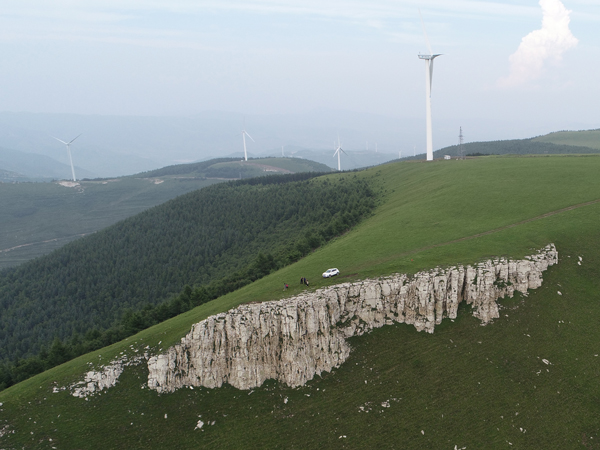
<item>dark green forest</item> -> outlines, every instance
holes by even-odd
[[[46,256],[0,273],[0,360],[12,366],[23,365],[23,358],[40,356],[43,364],[55,364],[88,350],[105,345],[240,287],[300,258],[334,237],[346,231],[375,207],[375,194],[366,182],[350,173],[334,180],[319,178],[317,173],[264,176],[215,185],[179,197],[68,245]]]

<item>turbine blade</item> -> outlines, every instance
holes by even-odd
[[[62,143],[66,145],[68,145],[68,143],[64,141],[53,136],[50,136]]]
[[[80,133],[80,134],[71,140],[68,144],[70,144],[79,137],[80,137],[82,133]]]
[[[255,142],[253,138],[245,131],[243,132],[254,142]]]
[[[429,55],[431,55],[433,54],[429,39],[428,38],[428,37],[425,26],[420,9],[419,7],[419,14],[426,42],[427,47],[429,51]]]

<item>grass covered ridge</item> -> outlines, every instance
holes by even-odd
[[[371,218],[307,257],[241,289],[142,332],[128,340],[70,362],[0,393],[0,426],[16,432],[0,438],[1,447],[50,448],[109,448],[372,448],[435,449],[472,448],[600,448],[599,395],[600,355],[600,274],[599,203],[591,203],[552,215],[548,213],[600,199],[600,157],[491,158],[427,163],[395,163],[361,172],[358,176],[371,177],[384,199]],[[484,328],[463,307],[454,323],[446,319],[433,335],[416,332],[412,326],[397,324],[351,340],[353,351],[343,366],[297,390],[271,382],[251,393],[230,388],[182,390],[163,396],[141,388],[148,374],[144,365],[126,370],[116,387],[86,401],[71,397],[66,391],[53,395],[51,387],[79,380],[88,366],[147,345],[156,351],[165,350],[189,331],[191,324],[244,302],[282,298],[282,282],[291,283],[286,296],[300,292],[299,277],[306,276],[311,282],[311,289],[344,281],[399,272],[410,273],[440,265],[471,263],[492,256],[521,257],[553,241],[560,254],[560,263],[547,271],[542,288],[503,302],[502,317]],[[343,272],[337,279],[322,280],[320,273],[335,265]],[[203,431],[193,430],[199,418],[205,423]]]
[[[600,129],[594,130],[568,131],[555,132],[535,138],[534,141],[539,142],[547,142],[559,145],[568,145],[593,148],[593,149],[600,150]]]

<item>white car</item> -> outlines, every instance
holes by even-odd
[[[339,274],[339,270],[336,268],[333,268],[329,269],[321,275],[325,278],[327,278],[338,275]]]

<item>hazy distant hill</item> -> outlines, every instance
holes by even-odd
[[[30,178],[22,174],[16,172],[0,169],[0,183],[4,183],[27,182],[32,180]]]
[[[126,117],[118,118],[108,118],[101,116],[88,116],[65,114],[43,114],[0,112],[0,146],[24,152],[50,157],[66,165],[70,165],[65,146],[53,138],[53,136],[67,141],[81,134],[71,147],[74,165],[96,176],[118,176],[127,175],[159,167],[163,164],[152,159],[149,155],[152,149],[152,135],[155,124],[150,123],[141,129],[135,127],[135,121]],[[162,153],[168,153],[169,147],[164,145]],[[130,150],[134,144],[136,152]],[[79,177],[77,169],[75,174]],[[59,178],[67,178],[66,175]],[[66,173],[71,174],[69,169]]]
[[[253,157],[276,156],[284,155],[310,159],[337,169],[337,160],[333,158],[334,144],[339,137],[347,155],[342,155],[342,169],[346,170],[375,165],[397,158],[400,151],[403,157],[414,154],[423,155],[425,143],[425,118],[403,118],[364,113],[329,110],[317,110],[300,114],[246,115],[240,113],[209,111],[187,116],[154,117],[150,116],[112,116],[65,114],[43,114],[0,112],[0,146],[17,150],[49,156],[65,164],[69,163],[64,146],[50,136],[67,140],[83,133],[73,146],[73,160],[77,166],[104,177],[127,175],[175,164],[200,161],[210,158],[243,155],[241,130],[245,127],[256,141],[247,140],[248,155]],[[507,123],[491,131],[485,121],[470,120],[461,123],[469,141],[475,136],[484,136],[486,140],[506,136]],[[434,132],[436,145],[443,146],[456,142],[459,128],[459,118],[449,120],[437,120]],[[532,136],[548,130],[547,126],[541,127],[532,123],[512,124],[509,136]]]
[[[340,163],[341,170],[351,170],[368,167],[384,163],[393,160],[398,159],[400,153],[393,153],[377,152],[373,150],[349,150],[345,149],[341,156]],[[333,156],[335,151],[333,145],[331,149],[310,149],[290,146],[287,153],[295,158],[316,161],[337,171],[337,156]]]
[[[71,169],[70,164],[64,164],[50,157],[37,154],[8,149],[4,148],[0,148],[0,169],[9,172],[15,172],[15,179],[9,174],[2,175],[1,181],[5,182],[18,181],[49,181],[53,179],[71,179]],[[93,172],[82,169],[75,164],[75,169],[76,177],[93,177],[97,176]]]
[[[248,162],[236,158],[225,158],[213,159],[197,163],[174,165],[146,172],[135,176],[153,177],[160,176],[222,178],[228,178],[233,179],[259,176],[278,173],[321,172],[328,172],[333,170],[326,165],[314,161],[296,158],[270,157],[266,158],[249,158]]]
[[[537,142],[547,142],[562,145],[566,145],[592,148],[600,151],[600,129],[593,130],[571,131],[562,131],[549,134],[532,139]]]
[[[498,155],[513,154],[517,155],[538,154],[577,154],[600,153],[600,130],[593,130],[591,131],[569,132],[559,132],[535,138],[484,142],[471,142],[463,144],[462,149],[463,155],[492,154]],[[456,156],[460,155],[461,150],[458,144],[435,151],[434,158],[440,158],[445,155]],[[423,159],[423,155],[417,158]]]
[[[136,173],[182,162],[191,162],[228,155],[243,155],[241,130],[245,125],[256,142],[247,139],[248,155],[253,157],[280,156],[282,144],[286,157],[296,149],[314,149],[318,155],[325,147],[323,158],[308,154],[291,155],[314,160],[337,168],[333,155],[333,142],[339,134],[344,148],[348,153],[363,151],[369,143],[373,150],[378,142],[380,153],[402,145],[403,140],[411,143],[403,146],[412,148],[417,137],[415,121],[369,114],[342,112],[315,111],[311,113],[294,115],[247,116],[238,113],[216,112],[205,112],[189,116],[157,117],[133,116],[107,116],[66,114],[0,113],[0,146],[50,156],[68,165],[68,159],[64,146],[52,138],[52,136],[67,140],[83,133],[72,146],[74,163],[101,176],[118,176]],[[351,169],[372,165],[375,160],[355,158],[354,162],[343,161],[343,169]]]

